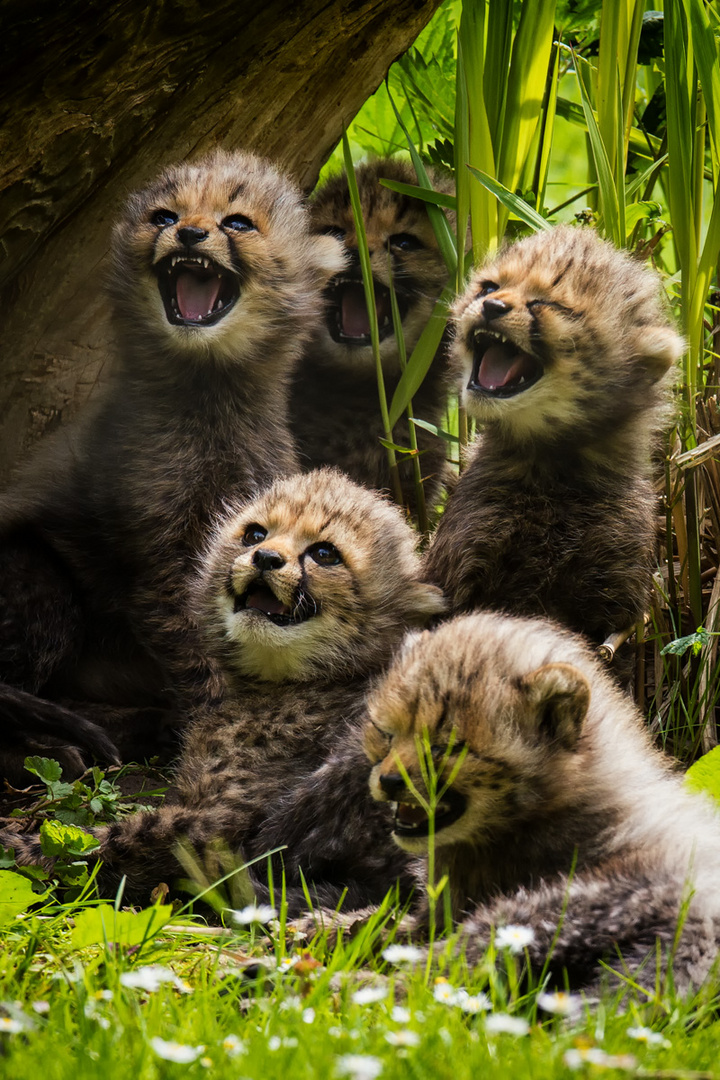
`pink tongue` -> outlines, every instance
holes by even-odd
[[[524,374],[530,374],[533,369],[533,360],[528,354],[522,352],[516,353],[505,345],[490,346],[483,356],[478,373],[478,382],[485,390],[494,390],[505,386],[512,382],[516,381]]]
[[[363,286],[359,285],[345,285],[342,291],[341,306],[341,318],[342,332],[349,337],[362,337],[370,334],[370,327]]]
[[[194,273],[186,272],[178,276],[176,282],[176,297],[178,308],[182,317],[189,320],[198,321],[211,313],[218,297],[221,280],[219,276],[215,275],[203,279]]]

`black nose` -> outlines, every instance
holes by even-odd
[[[399,774],[381,774],[378,779],[381,788],[389,797],[395,800],[399,800],[400,796],[407,791],[403,777]]]
[[[208,235],[208,231],[195,226],[185,226],[177,230],[177,237],[183,243],[188,246],[192,246],[205,240]]]
[[[483,311],[485,318],[488,322],[496,318],[501,316],[513,308],[501,299],[497,298],[491,296],[484,300],[483,305]]]
[[[253,563],[259,570],[264,571],[274,569],[278,569],[285,565],[286,560],[278,551],[263,549],[258,549],[254,554],[253,559]]]

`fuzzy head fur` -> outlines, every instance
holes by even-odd
[[[419,181],[410,162],[397,159],[379,159],[360,165],[355,171],[375,283],[381,355],[389,375],[399,373],[396,341],[394,337],[389,288],[392,279],[402,320],[404,339],[408,355],[416,343],[448,278],[448,274],[423,202],[392,191],[379,183],[382,178],[414,185]],[[357,240],[347,179],[344,173],[331,178],[318,189],[311,203],[312,229],[315,234],[335,237],[348,256],[347,267],[335,277],[326,291],[326,318],[317,343],[321,355],[327,362],[367,370],[374,368],[358,252]],[[434,172],[431,178],[437,190],[449,190],[446,178]]]
[[[471,416],[502,431],[508,441],[577,439],[579,431],[588,442],[644,412],[649,413],[663,401],[667,373],[680,357],[685,343],[671,325],[657,275],[589,229],[562,226],[535,234],[509,246],[474,273],[464,294],[456,301],[453,309],[456,331],[454,354],[465,384],[464,401]]]
[[[250,153],[217,151],[198,161],[170,167],[149,187],[132,195],[114,231],[111,289],[119,329],[132,343],[137,364],[145,357],[150,368],[162,358],[185,364],[256,362],[272,366],[273,351],[280,342],[284,364],[287,360],[289,341],[298,353],[320,317],[324,284],[343,266],[343,253],[329,237],[309,235],[307,210],[300,190],[272,164]]]
[[[327,468],[277,481],[268,491],[235,512],[216,531],[197,590],[199,617],[208,628],[209,646],[229,672],[265,680],[332,681],[367,674],[385,663],[408,627],[422,625],[444,608],[440,590],[419,581],[420,564],[415,552],[415,536],[396,506],[352,482],[338,470]]]

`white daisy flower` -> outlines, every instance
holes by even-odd
[[[302,1013],[302,1021],[307,1024],[311,1024],[314,1022],[316,1014],[314,1008],[310,1007],[304,1009]]]
[[[48,1014],[50,1010],[50,1004],[46,1001],[37,1001],[32,1003],[32,1007],[33,1011],[40,1015]]]
[[[435,1001],[445,1004],[452,1005],[457,1004],[457,990],[445,980],[437,980],[433,989],[433,996]]]
[[[523,1036],[527,1034],[529,1030],[529,1023],[523,1018],[501,1013],[492,1013],[485,1018],[485,1031],[494,1034],[502,1033],[517,1036]]]
[[[414,964],[423,959],[423,951],[414,945],[390,944],[382,953],[382,957],[389,963],[400,965],[401,964]]]
[[[420,1037],[416,1031],[407,1030],[393,1031],[386,1032],[385,1037],[386,1041],[392,1045],[400,1047],[410,1047],[419,1045],[420,1041]]]
[[[24,1031],[26,1026],[23,1022],[17,1019],[13,1019],[8,1017],[0,1017],[0,1033],[15,1034]]]
[[[493,1007],[490,999],[483,991],[473,995],[469,994],[465,989],[459,989],[456,994],[456,999],[454,1003],[463,1011],[470,1014],[475,1014],[482,1011],[488,1011]]]
[[[381,986],[367,986],[359,989],[352,994],[352,1001],[357,1004],[364,1005],[375,1003],[380,1001],[386,998],[388,993],[387,987]]]
[[[574,1048],[567,1050],[563,1055],[563,1061],[568,1068],[577,1069],[588,1063],[602,1068],[615,1068],[629,1071],[635,1068],[636,1060],[633,1055],[612,1055],[597,1047],[591,1047],[582,1049]]]
[[[537,1004],[544,1011],[556,1015],[573,1018],[578,1017],[583,1011],[583,1000],[580,996],[561,991],[556,992],[542,992],[537,995]]]
[[[397,1023],[406,1024],[412,1019],[410,1010],[400,1006],[394,1006],[391,1011],[390,1015],[392,1020]]]
[[[193,1062],[204,1052],[204,1045],[195,1047],[171,1041],[167,1041],[159,1037],[152,1037],[150,1041],[150,1046],[157,1055],[165,1060],[180,1064],[188,1064]]]
[[[234,1034],[230,1034],[225,1037],[222,1043],[222,1047],[228,1056],[232,1058],[247,1052],[247,1049],[244,1043]]]
[[[171,969],[160,965],[147,965],[120,974],[120,984],[127,988],[141,989],[147,992],[155,992],[164,984],[170,983],[181,988],[185,987]]]
[[[302,1007],[302,999],[296,995],[289,995],[281,1001],[278,1008],[280,1012],[291,1011],[300,1011]]]
[[[339,1075],[347,1076],[354,1080],[375,1080],[381,1074],[383,1067],[382,1061],[376,1057],[368,1055],[348,1054],[336,1058],[336,1070]]]
[[[534,932],[532,928],[527,926],[507,925],[496,930],[495,939],[495,944],[498,949],[508,948],[512,953],[519,954],[534,941]]]
[[[242,925],[249,925],[257,923],[263,924],[268,923],[277,917],[278,913],[276,909],[268,905],[263,904],[259,905],[253,903],[241,909],[231,910],[231,916],[236,923]]]
[[[641,1026],[629,1027],[626,1032],[629,1037],[638,1041],[644,1042],[649,1046],[659,1046],[663,1048],[671,1048],[671,1042],[664,1037],[661,1033],[655,1031],[650,1028]]]
[[[284,956],[279,961],[277,965],[278,970],[283,971],[291,970],[299,961],[299,957],[295,956],[290,957]]]

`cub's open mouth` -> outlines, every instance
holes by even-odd
[[[268,619],[276,625],[285,626],[302,623],[319,613],[319,606],[305,590],[299,588],[296,592],[292,606],[282,602],[263,580],[255,580],[244,593],[235,596],[234,605],[234,612],[248,611]]]
[[[429,835],[429,819],[422,807],[414,803],[397,802],[396,807],[393,830],[397,836],[406,837],[424,837]],[[450,787],[443,794],[436,807],[434,819],[434,829],[436,834],[459,819],[465,811],[467,803],[466,797]]]
[[[327,324],[329,332],[335,342],[352,345],[363,346],[371,344],[370,321],[365,299],[364,285],[361,279],[340,276],[333,279],[325,292],[327,307]],[[381,341],[393,333],[392,310],[390,289],[375,281],[374,286],[379,335]],[[405,317],[409,304],[409,297],[396,289],[396,297],[401,320]]]
[[[159,289],[168,321],[174,325],[203,326],[215,324],[226,315],[236,302],[240,294],[238,277],[204,256],[174,254],[163,258],[155,267]]]
[[[498,398],[507,398],[515,396],[525,391],[540,380],[544,373],[543,366],[535,356],[521,350],[511,341],[502,335],[482,330],[475,334],[473,349],[474,356],[472,372],[467,388],[472,392]]]

